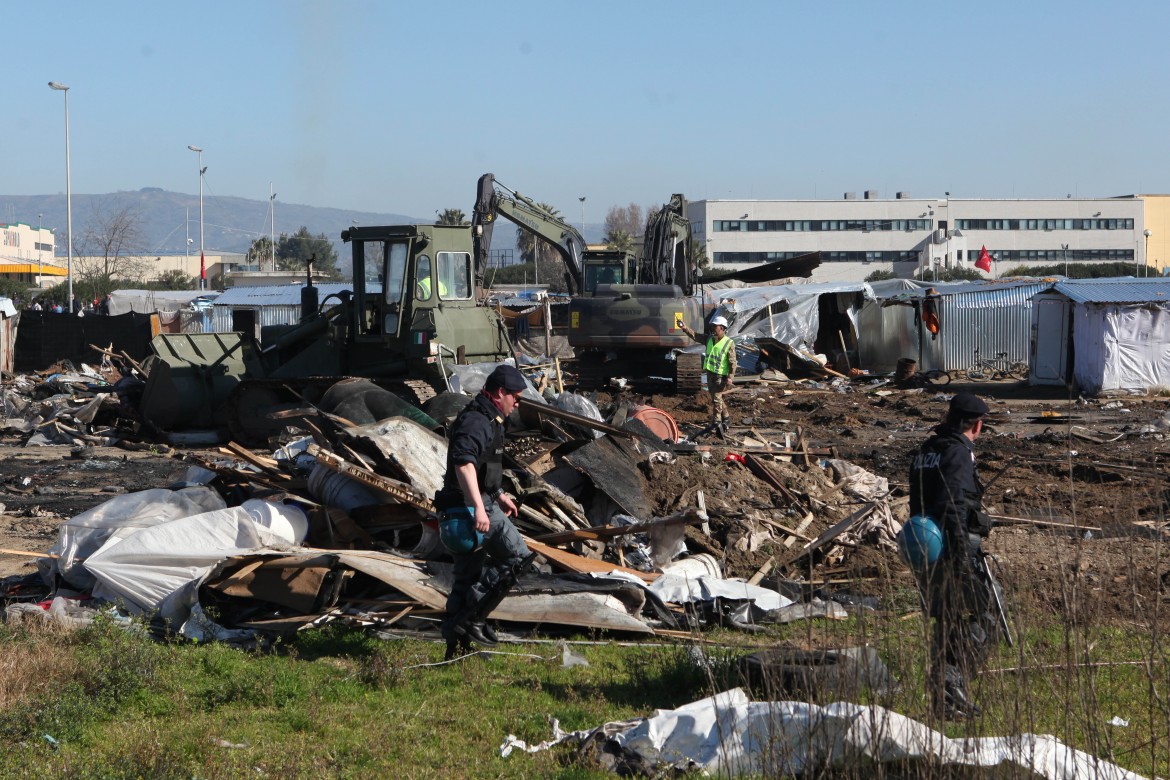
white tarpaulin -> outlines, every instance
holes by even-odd
[[[239,507],[223,509],[173,520],[141,530],[123,539],[112,538],[83,563],[98,581],[93,596],[113,600],[123,599],[131,606],[146,612],[157,610],[164,620],[182,622],[197,599],[197,587],[218,564],[231,557],[271,550],[289,549],[290,540],[281,529],[308,528],[302,511],[293,507],[252,500]]]
[[[58,538],[48,551],[56,559],[45,559],[41,569],[43,578],[51,584],[54,574],[59,573],[70,586],[79,590],[88,590],[94,586],[94,576],[81,564],[110,540],[124,538],[145,528],[181,518],[226,508],[225,502],[213,489],[206,487],[191,487],[180,490],[160,489],[144,490],[115,497],[72,518],[60,526]]]
[[[554,740],[530,747],[510,734],[499,750],[504,757],[517,748],[534,753],[566,740],[584,742],[598,731],[651,766],[698,769],[723,777],[792,777],[810,771],[873,769],[876,765],[915,762],[970,767],[988,771],[963,773],[963,777],[1016,777],[1009,769],[1020,768],[1047,780],[1146,780],[1140,776],[1084,752],[1070,748],[1052,736],[1027,734],[1008,737],[951,739],[924,724],[881,707],[840,702],[822,706],[792,701],[754,702],[738,688],[670,710],[658,710],[653,717],[622,723],[607,724],[591,731],[564,734],[554,722]]]
[[[1074,377],[1083,391],[1092,394],[1121,390],[1146,390],[1153,387],[1170,386],[1170,312],[1165,304],[1150,304],[1138,305],[1077,303],[1073,313],[1074,357]]]

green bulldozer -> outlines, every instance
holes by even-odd
[[[144,421],[160,431],[228,428],[236,439],[256,441],[279,431],[282,423],[268,418],[272,412],[313,402],[340,377],[367,377],[416,405],[448,387],[452,364],[501,361],[512,354],[507,333],[497,312],[480,304],[483,270],[475,268],[471,227],[454,225],[355,226],[340,235],[352,250],[353,287],[319,301],[310,266],[308,284],[301,288],[301,316],[299,324],[263,327],[260,342],[243,333],[168,334],[154,337],[140,412]]]

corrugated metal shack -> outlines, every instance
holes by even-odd
[[[860,312],[858,325],[860,334],[860,366],[874,372],[893,372],[900,358],[917,360],[919,370],[964,371],[973,364],[977,348],[981,358],[993,359],[1002,351],[1009,362],[1028,361],[1032,311],[1032,296],[1052,285],[1050,280],[1020,280],[947,283],[929,283],[893,279],[892,283],[874,283],[875,300],[867,302]],[[921,308],[930,288],[937,290],[937,296],[932,295],[940,324],[939,333],[935,337],[919,324]],[[921,356],[918,350],[921,330]]]
[[[250,334],[259,340],[261,328],[272,325],[295,325],[301,321],[301,285],[283,285],[281,286],[241,287],[229,288],[217,297],[212,304],[211,326],[214,332],[241,332]],[[344,283],[316,284],[319,301],[324,301],[328,296],[352,289],[352,285]]]

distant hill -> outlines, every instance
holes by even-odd
[[[74,193],[72,197],[74,233],[82,236],[96,206],[107,214],[129,207],[137,214],[143,234],[143,253],[183,253],[187,233],[184,229],[185,216],[190,218],[189,234],[194,250],[199,246],[199,196],[147,187],[137,191],[94,195]],[[269,234],[269,205],[267,200],[254,200],[236,197],[210,196],[204,193],[204,246],[209,253],[246,252],[254,238]],[[383,214],[282,203],[276,200],[276,234],[294,232],[302,226],[338,241],[341,230],[353,224],[408,224],[426,220],[399,214]],[[0,221],[54,227],[63,249],[66,229],[66,200],[63,194],[40,196],[0,196]]]

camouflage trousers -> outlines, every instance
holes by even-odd
[[[712,423],[729,423],[730,419],[727,409],[724,396],[731,386],[728,376],[713,373],[708,371],[706,375],[707,379],[707,387],[710,394],[712,403],[711,416]]]

